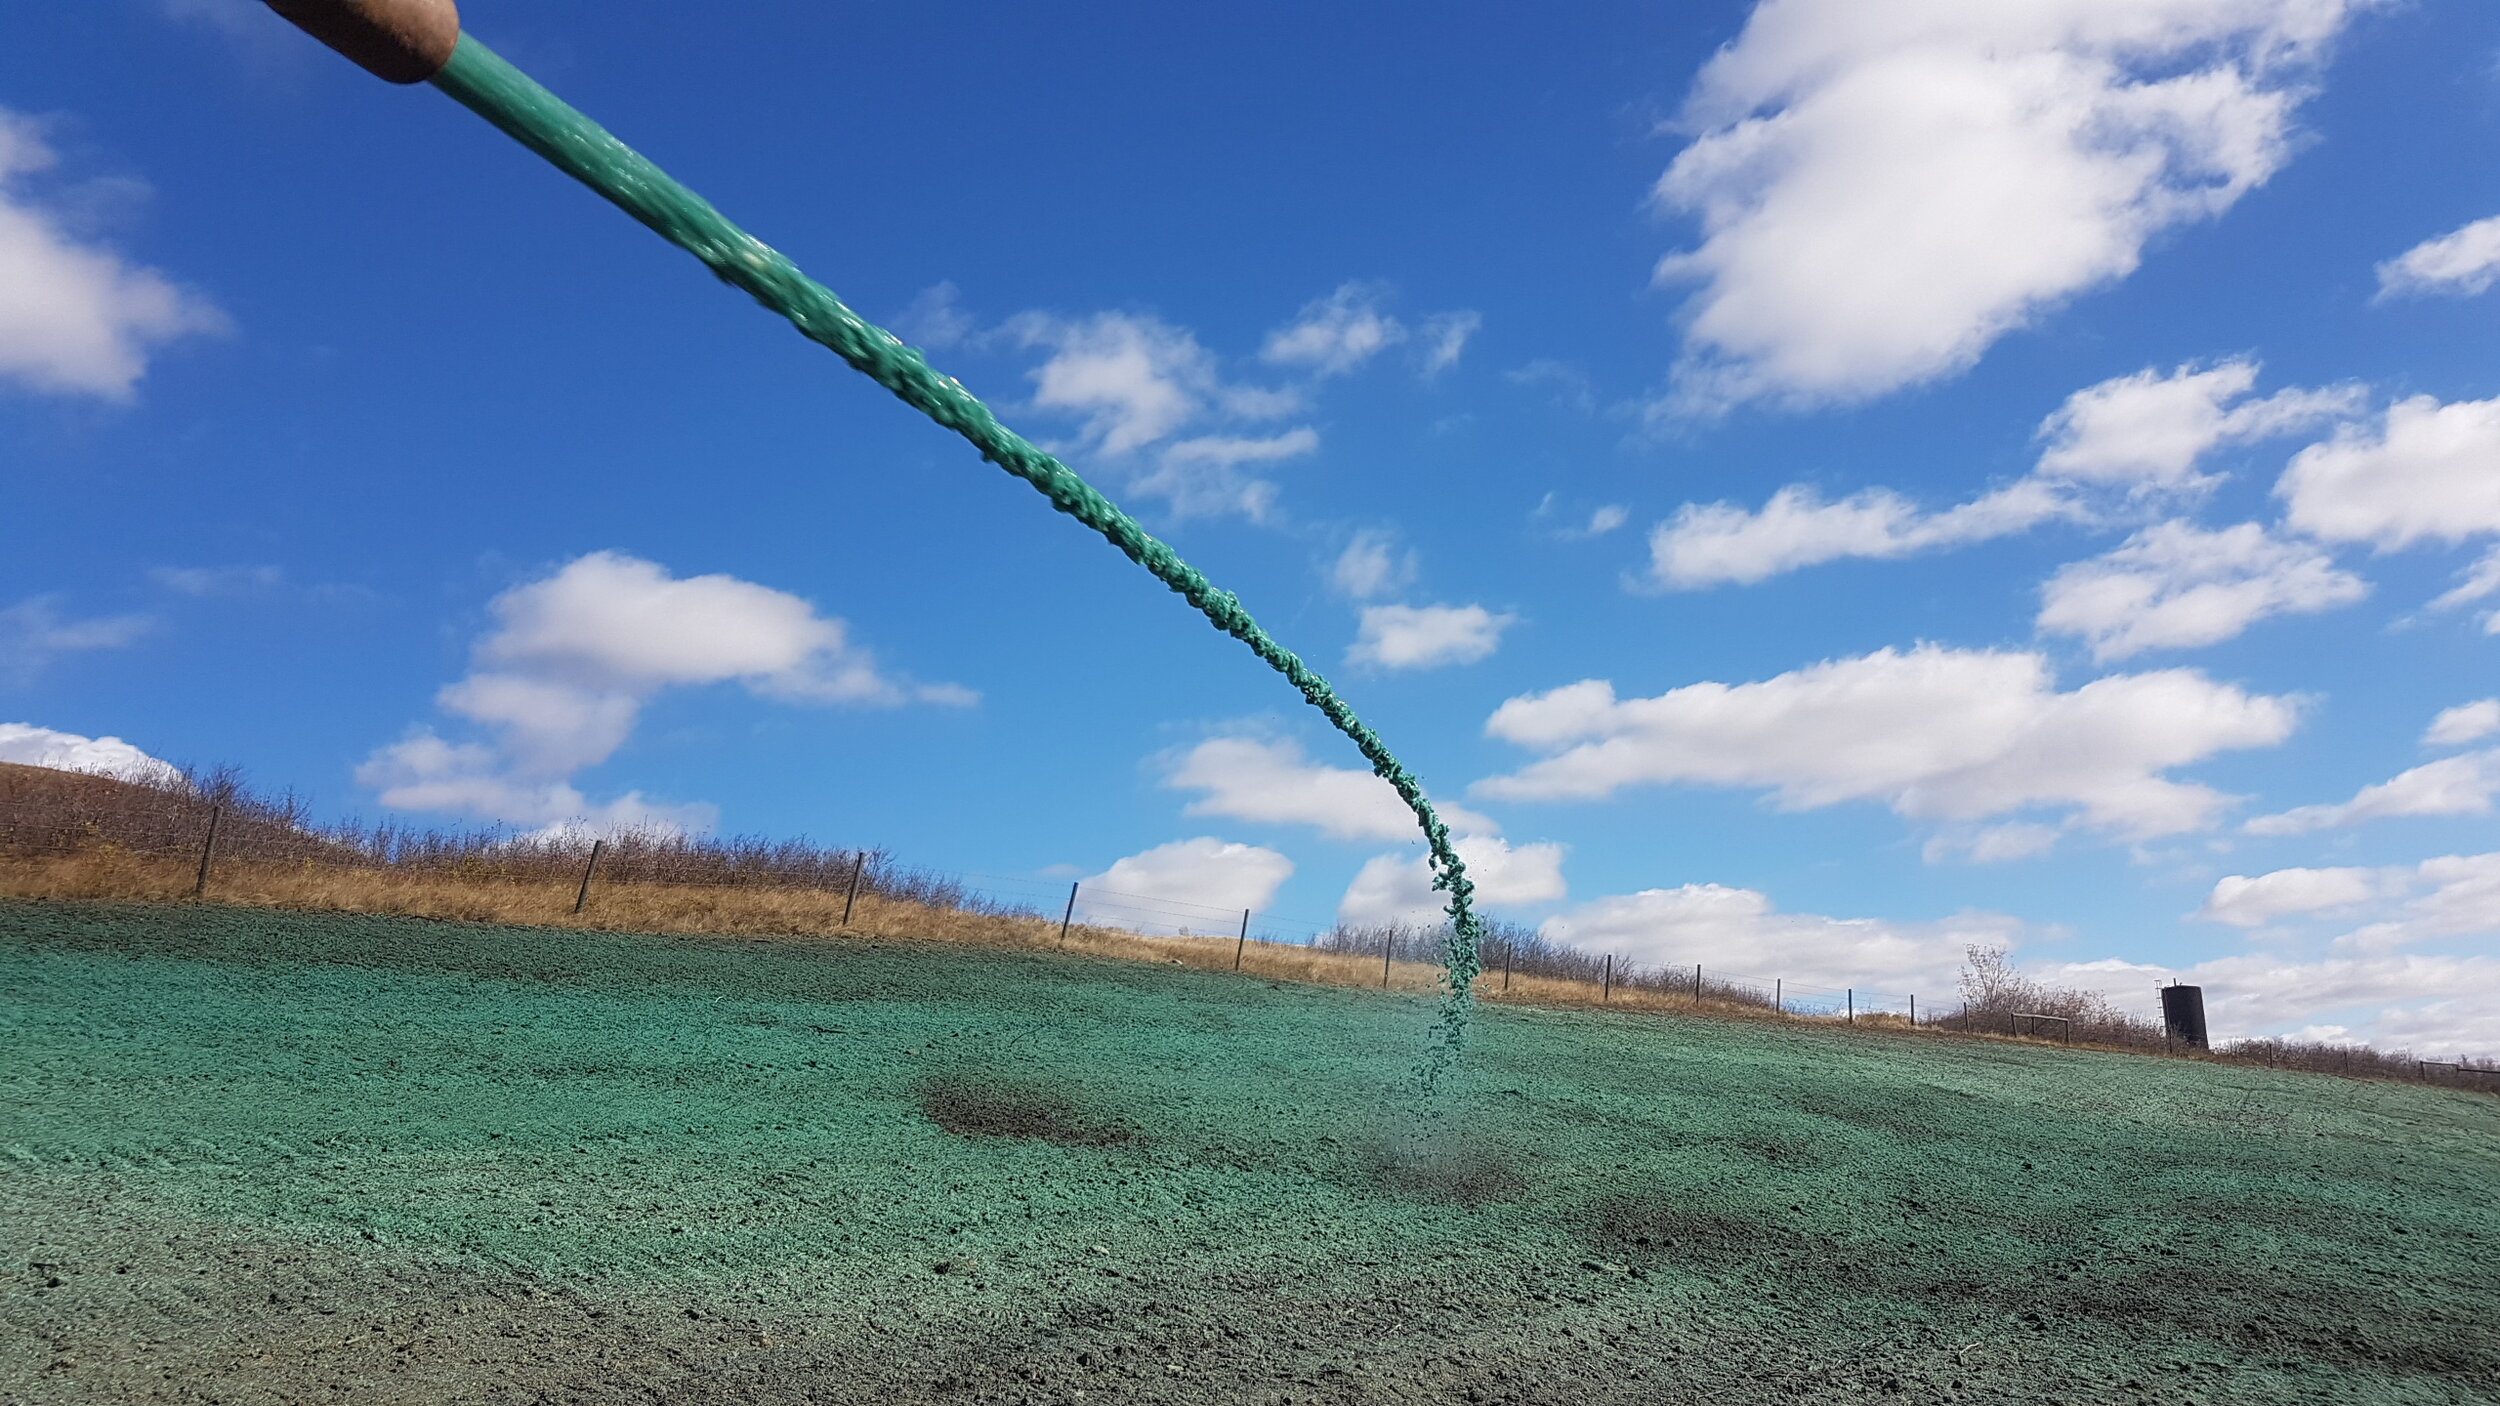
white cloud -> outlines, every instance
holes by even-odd
[[[2391,817],[2446,816],[2478,816],[2491,814],[2494,791],[2500,791],[2500,749],[2461,754],[2413,768],[2390,779],[2361,789],[2350,801],[2331,805],[2310,805],[2252,819],[2244,826],[2249,833],[2263,835],[2293,835]]]
[[[2075,392],[2039,429],[2048,444],[2038,464],[2041,474],[2061,480],[2135,490],[2175,490],[2198,485],[2196,468],[2205,455],[2225,444],[2253,442],[2296,431],[2359,408],[2360,388],[2285,389],[2265,398],[2250,399],[2260,368],[2256,362],[2236,359],[2208,367],[2186,364],[2165,376],[2150,368]]]
[[[1930,838],[1922,848],[1922,859],[1931,864],[1957,859],[1974,864],[2004,863],[2039,857],[2052,851],[2062,833],[2059,827],[2020,821],[1973,827],[1952,827]]]
[[[1515,615],[1493,613],[1481,606],[1412,606],[1391,604],[1368,606],[1363,610],[1357,639],[1347,656],[1350,663],[1389,669],[1413,669],[1479,662],[1497,650],[1502,632],[1518,621]]]
[[[1461,835],[1453,843],[1475,889],[1476,901],[1485,908],[1527,907],[1556,903],[1568,896],[1562,868],[1566,847],[1557,843],[1536,843],[1513,846],[1502,839],[1483,835]],[[1337,916],[1341,923],[1358,926],[1392,923],[1433,923],[1446,911],[1447,897],[1431,887],[1429,863],[1421,856],[1379,855],[1366,862],[1340,901]]]
[[[1136,493],[1164,498],[1176,516],[1189,517],[1237,513],[1254,521],[1265,521],[1271,514],[1279,489],[1273,482],[1239,473],[1243,465],[1275,462],[1315,452],[1320,442],[1316,430],[1302,426],[1270,437],[1202,436],[1168,444],[1152,468],[1132,476],[1128,487]]]
[[[1203,793],[1185,807],[1184,814],[1225,817],[1264,823],[1310,825],[1333,840],[1421,841],[1421,831],[1412,812],[1389,784],[1367,770],[1331,767],[1311,762],[1295,742],[1233,736],[1212,738],[1165,758],[1164,784],[1176,789]],[[1435,803],[1445,823],[1462,832],[1493,833],[1500,829],[1494,821],[1469,809]]]
[[[128,400],[155,348],[188,335],[225,330],[226,318],[204,298],[177,287],[158,271],[130,263],[114,252],[79,239],[61,214],[48,210],[25,191],[25,177],[57,164],[32,120],[0,109],[0,380],[14,380],[33,391]]]
[[[2110,960],[2047,966],[2028,973],[2054,983],[2103,991],[2121,1006],[2146,1016],[2155,1012],[2154,984],[2174,977],[2202,986],[2216,1041],[2320,1031],[2348,1032],[2384,1049],[2410,1048],[2427,1055],[2500,1055],[2500,1013],[2482,993],[2500,988],[2500,958],[2400,952],[2308,958],[2270,953],[2236,955],[2182,968]]]
[[[1893,992],[1926,994],[1940,1003],[1952,989],[1967,945],[2011,946],[2021,930],[2017,921],[1999,915],[1968,914],[1942,922],[1905,923],[1780,913],[1761,892],[1715,884],[1690,884],[1598,899],[1548,920],[1540,929],[1545,936],[1592,953],[1609,953],[1645,966],[1701,964],[1706,972],[1834,989],[1858,988],[1862,997],[1878,985]]]
[[[2494,548],[2459,574],[2463,577],[2459,585],[2434,600],[2431,604],[2433,609],[2453,609],[2500,593],[2500,548]],[[2500,612],[2485,616],[2486,632],[2500,634]]]
[[[1394,535],[1384,530],[1366,529],[1356,532],[1330,570],[1330,583],[1336,591],[1348,599],[1361,601],[1398,591],[1412,583],[1417,571],[1417,557],[1413,551],[1399,552]]]
[[[1587,540],[1606,535],[1624,526],[1630,519],[1630,508],[1621,504],[1602,504],[1589,511],[1586,520],[1578,524],[1544,528],[1545,532],[1554,539],[1566,541]],[[1541,499],[1537,507],[1530,515],[1531,522],[1541,524],[1552,522],[1557,512],[1557,494],[1548,491]]]
[[[1433,314],[1426,318],[1421,331],[1422,354],[1421,372],[1428,380],[1456,365],[1469,341],[1482,325],[1482,315],[1472,309]]]
[[[126,647],[156,628],[155,619],[139,614],[77,618],[66,617],[59,611],[57,595],[39,595],[0,610],[0,675],[29,680],[60,656]]]
[[[207,568],[162,567],[151,569],[148,574],[151,580],[179,594],[198,597],[246,594],[275,588],[283,582],[283,570],[277,566],[263,565],[244,567]]]
[[[250,0],[160,0],[159,9],[169,18],[202,26],[239,46],[256,60],[265,60],[280,54],[301,52],[290,39],[300,41],[301,35],[276,18],[267,6]]]
[[[2349,909],[2381,896],[2388,888],[2380,871],[2366,868],[2343,867],[2326,869],[2288,868],[2257,876],[2230,875],[2218,880],[2198,915],[2228,925],[2252,928],[2262,926],[2285,916]]]
[[[2174,520],[2146,528],[2106,555],[2063,567],[2043,587],[2043,605],[2036,622],[2041,632],[2082,636],[2099,662],[2124,658],[2149,650],[2197,647],[2232,638],[2260,620],[2279,614],[2319,612],[2363,599],[2370,587],[2358,577],[2337,569],[2325,553],[2308,544],[2280,541],[2252,522],[2210,532]]]
[[[0,762],[103,775],[127,780],[171,785],[183,779],[177,768],[112,735],[94,738],[24,723],[0,723]]]
[[[1796,569],[1847,558],[1884,559],[2009,535],[2075,510],[2056,486],[2029,477],[1960,506],[1931,514],[1886,488],[1867,489],[1835,502],[1800,484],[1783,487],[1756,513],[1731,503],[1687,504],[1651,533],[1652,575],[1658,585],[1685,590],[1728,583],[1749,584]]]
[[[1200,413],[1218,385],[1214,359],[1187,330],[1169,326],[1150,316],[1108,312],[1081,320],[1063,320],[1029,312],[1008,323],[1008,330],[1027,346],[1048,346],[1053,353],[1031,373],[1037,407],[1082,416],[1088,447],[1113,456],[1127,453],[1169,436]]]
[[[1871,488],[1834,501],[1801,484],[1782,488],[1757,512],[1730,503],[1688,504],[1651,533],[1652,575],[1658,585],[1679,590],[1756,580],[1840,559],[1892,559],[2014,535],[2055,519],[2094,522],[2146,499],[2190,494],[2212,484],[2195,471],[2204,456],[2219,446],[2281,435],[2358,407],[2357,388],[2289,389],[2251,400],[2259,366],[2237,359],[2216,366],[2182,365],[2166,375],[2150,368],[2076,391],[2038,429],[2046,445],[2032,474],[1961,505],[1931,512],[1889,489]]]
[[[1359,283],[1346,283],[1325,298],[1307,304],[1292,323],[1271,332],[1262,347],[1260,359],[1271,364],[1307,370],[1321,377],[1347,374],[1407,336],[1405,326],[1378,309],[1379,290]],[[1454,362],[1467,334],[1460,331],[1448,359]]]
[[[595,834],[616,832],[703,833],[717,826],[718,808],[702,802],[678,803],[656,801],[635,790],[605,801],[592,801],[566,780],[516,772],[509,757],[491,745],[449,742],[430,731],[421,730],[377,751],[356,769],[359,782],[380,792],[381,802],[398,810],[460,814],[564,834]]]
[[[2221,880],[2201,915],[2242,926],[2254,926],[2286,917],[2339,916],[2370,904],[2372,921],[2335,939],[2334,947],[2347,951],[2381,952],[2437,939],[2500,933],[2500,853],[2440,856],[2412,865],[2323,870],[2288,869],[2250,879],[2235,876]]]
[[[2415,870],[2416,881],[2431,888],[2429,893],[2412,901],[2405,912],[2406,941],[2416,934],[2424,938],[2500,932],[2500,853],[2443,856],[2423,861]]]
[[[2226,957],[2183,968],[2113,960],[2061,964],[2031,973],[2054,983],[2098,990],[2140,1015],[2153,1014],[2152,984],[2176,977],[2202,986],[2218,1040],[2281,1035],[2363,1040],[2387,1048],[2500,1055],[2500,1014],[2484,994],[2500,988],[2500,959],[2477,951],[2421,951],[2420,945],[2500,934],[2500,853],[2440,856],[2414,864],[2370,868],[2292,869],[2219,880],[2199,916],[2249,929],[2266,929],[2267,951]],[[2335,938],[2323,954],[2304,947],[2310,935],[2347,927],[2359,918],[2365,922]]]
[[[2445,709],[2437,715],[2421,741],[2428,746],[2453,746],[2471,743],[2500,731],[2500,699],[2487,698]]]
[[[2221,213],[2283,165],[2309,65],[2364,0],[2029,0],[1934,0],[1909,6],[1844,0],[1762,0],[1741,35],[1703,69],[1685,116],[1700,133],[1658,182],[1659,203],[1700,217],[1702,245],[1660,263],[1660,280],[1700,284],[1685,310],[1687,355],[1678,377],[1685,400],[1707,406],[1764,396],[1799,401],[1857,401],[1964,370],[1995,340],[2068,297],[2131,274],[2154,233]]]
[[[565,776],[608,759],[627,740],[638,721],[641,708],[654,687],[602,688],[528,674],[479,672],[438,691],[437,702],[449,712],[485,726],[497,734],[500,753],[527,775]]]
[[[1269,463],[1314,452],[1320,443],[1317,431],[1305,425],[1272,434],[1182,433],[1208,424],[1268,421],[1300,410],[1302,398],[1292,391],[1229,383],[1221,375],[1217,360],[1187,331],[1143,314],[1108,312],[1075,320],[1029,312],[1008,320],[1002,334],[1026,347],[1047,347],[1051,354],[1031,372],[1037,409],[1080,417],[1081,447],[1127,470],[1131,492],[1163,498],[1180,517],[1236,513],[1262,520],[1273,507],[1277,485],[1240,472],[1245,465]]]
[[[2274,491],[2287,502],[2287,519],[2293,527],[2324,540],[2367,542],[2386,552],[2426,541],[2454,543],[2500,531],[2500,403],[2500,399],[2442,404],[2430,396],[2417,396],[2393,404],[2376,425],[2349,425],[2325,442],[2308,447],[2295,456]]]
[[[1878,800],[1905,817],[1962,823],[2037,808],[2072,812],[2088,825],[2139,838],[2208,827],[2231,798],[2163,774],[2226,750],[2271,746],[2289,736],[2298,718],[2294,699],[2246,693],[2187,669],[2109,676],[2060,693],[2042,655],[1923,646],[1821,663],[1752,684],[1697,683],[1655,697],[1618,700],[1610,682],[1591,680],[1506,701],[1489,719],[1488,734],[1550,755],[1514,773],[1477,783],[1480,794],[1517,799],[1599,799],[1644,783],[1768,788],[1784,809],[1811,809],[1859,800]]]
[[[804,701],[897,704],[908,701],[966,702],[959,691],[914,689],[884,677],[867,655],[847,645],[847,626],[793,595],[722,574],[675,578],[656,563],[605,550],[578,558],[544,580],[513,588],[490,603],[499,627],[478,645],[479,661],[501,670],[585,688],[640,692],[667,686],[740,680],[767,696]]]
[[[961,307],[959,288],[951,281],[942,281],[921,291],[905,309],[893,319],[893,330],[917,346],[933,349],[945,349],[961,345],[976,333],[978,321]]]
[[[1278,852],[1256,846],[1203,837],[1167,843],[1118,860],[1103,872],[1079,881],[1078,917],[1111,925],[1148,930],[1172,926],[1169,914],[1128,911],[1118,906],[1115,895],[1221,910],[1264,910],[1295,869],[1290,859]],[[1089,905],[1082,896],[1086,889],[1100,890],[1104,896]]]
[[[1537,358],[1502,374],[1506,382],[1527,387],[1546,387],[1554,403],[1585,413],[1594,413],[1598,407],[1596,391],[1587,374],[1575,365],[1550,358]]]
[[[477,643],[473,673],[439,692],[442,708],[487,729],[492,744],[450,743],[425,730],[377,752],[357,773],[393,808],[461,812],[513,823],[550,824],[585,817],[624,825],[629,815],[688,829],[700,813],[632,797],[591,805],[568,782],[573,773],[607,760],[628,738],[646,701],[665,688],[736,682],[760,696],[791,702],[895,706],[910,702],[969,704],[974,695],[954,685],[914,685],[892,678],[848,639],[847,626],[795,596],[721,574],[676,579],[657,564],[612,551],[579,557],[547,578],[512,588],[489,604],[497,628]]]
[[[2414,295],[2474,296],[2487,291],[2500,276],[2500,215],[2476,221],[2442,236],[2428,240],[2377,267],[2380,299]]]

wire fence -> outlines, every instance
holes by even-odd
[[[805,840],[694,836],[666,829],[435,829],[396,824],[318,823],[297,797],[256,795],[232,772],[116,779],[0,763],[0,857],[28,860],[123,856],[181,864],[192,895],[207,896],[223,873],[345,873],[447,882],[485,889],[563,887],[578,915],[607,893],[658,889],[814,896],[847,925],[862,899],[1056,926],[1062,942],[1076,929],[1152,938],[1230,939],[1236,968],[1253,946],[1378,961],[1381,985],[1441,966],[1447,935],[1443,923],[1351,924],[1112,889],[1082,880],[949,872],[905,865],[880,848],[831,848]],[[1755,1009],[1778,1015],[2187,1054],[2162,1026],[2123,1013],[2098,994],[2040,987],[1976,950],[1953,1000],[1876,987],[1830,987],[1699,964],[1646,962],[1565,945],[1521,924],[1488,922],[1481,949],[1484,993],[1670,1007]],[[2500,1093],[2500,1060],[2425,1060],[2406,1052],[2275,1039],[2242,1041],[2199,1055],[2278,1068],[2423,1082]]]
[[[1161,895],[1127,892],[1092,883],[968,872],[954,876],[967,895],[986,901],[1000,910],[1024,913],[1075,926],[1107,928],[1148,936],[1217,937],[1277,946],[1316,947],[1334,923],[1244,908],[1216,906]]]

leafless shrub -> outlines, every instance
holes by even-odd
[[[1009,916],[1014,909],[978,898],[949,876],[901,866],[883,849],[829,848],[804,839],[694,836],[659,828],[589,831],[573,826],[521,832],[502,827],[444,829],[389,822],[319,824],[299,797],[258,795],[233,768],[166,777],[111,778],[0,763],[0,856],[67,856],[102,845],[150,857],[198,857],[215,814],[219,864],[296,864],[448,876],[475,883],[541,884],[579,880],[597,844],[602,883],[848,891],[856,867],[862,894],[934,907]]]

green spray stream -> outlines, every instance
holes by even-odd
[[[1436,1087],[1463,1047],[1479,965],[1480,925],[1472,904],[1473,888],[1448,832],[1417,781],[1324,678],[1260,627],[1234,594],[1220,589],[1065,464],[1002,425],[981,401],[895,336],[858,316],[828,289],[601,127],[464,33],[446,65],[431,80],[437,87],[676,245],[915,408],[967,440],[990,462],[1029,483],[1060,511],[1089,526],[1279,672],[1348,739],[1412,809],[1429,844],[1434,887],[1447,893],[1450,922],[1445,997],[1418,1075],[1427,1093]]]

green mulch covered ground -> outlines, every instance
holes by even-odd
[[[35,1401],[1628,1402],[1907,1401],[2492,1402],[2500,1388],[2500,1098],[1996,1042],[1784,1024],[1509,1010],[1484,1013],[1459,1091],[1433,1110],[1406,1099],[1428,1002],[1161,967],[898,944],[631,937],[237,909],[0,904],[0,1397]]]

